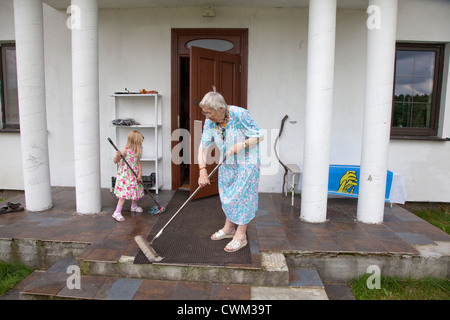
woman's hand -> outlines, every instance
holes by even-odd
[[[229,158],[231,156],[235,154],[237,154],[245,149],[244,142],[239,142],[235,144],[228,150],[227,155],[226,157]]]
[[[207,185],[210,185],[210,179],[209,181],[207,171],[206,169],[202,169],[201,171],[200,169],[200,173],[198,181],[198,185],[201,187],[203,187]]]

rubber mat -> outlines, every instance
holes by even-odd
[[[187,204],[164,230],[162,234],[153,242],[153,247],[160,256],[165,258],[160,262],[164,263],[214,265],[221,266],[231,264],[250,264],[252,261],[250,249],[249,245],[236,252],[230,253],[224,251],[224,248],[231,239],[225,239],[213,241],[209,238],[213,233],[223,227],[225,220],[225,215],[222,210],[219,195],[206,198],[193,200]],[[189,197],[189,192],[185,191],[177,191],[168,205],[166,212],[158,216],[158,220],[147,238],[150,242],[156,234],[178,210]],[[134,261],[135,264],[146,264],[150,263],[140,250]]]

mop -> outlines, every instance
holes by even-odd
[[[141,181],[141,182],[140,182],[144,189],[155,203],[156,203],[156,206],[153,206],[149,212],[149,213],[153,215],[154,214],[162,213],[166,211],[166,208],[160,205]],[[121,153],[121,157],[124,162],[125,162],[136,178],[137,179],[138,177],[136,173],[125,159]],[[118,151],[119,151],[113,142],[109,137],[108,140],[117,152]]]
[[[150,242],[149,242],[140,235],[136,236],[135,240],[139,247],[142,251],[147,259],[151,262],[156,262],[161,261],[164,257],[159,256],[152,246],[154,241],[161,235],[163,231],[176,216],[185,206],[196,194],[201,188],[199,185],[197,188],[183,204],[178,210],[170,219],[161,229]],[[218,164],[211,172],[208,176],[209,180],[212,176],[225,161],[223,158],[223,161]]]

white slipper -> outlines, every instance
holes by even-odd
[[[114,212],[112,216],[114,219],[120,222],[126,221],[125,220],[121,213]]]
[[[233,238],[234,236],[234,234],[227,234],[221,229],[220,229],[211,236],[213,236],[216,238],[210,238],[215,241],[215,240],[219,240],[227,238]]]
[[[241,249],[246,246],[248,242],[247,241],[243,241],[242,243],[238,241],[233,239],[234,240],[230,241],[224,249],[227,252],[235,252]],[[232,248],[227,250],[227,247]]]

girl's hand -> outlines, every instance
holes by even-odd
[[[138,167],[137,178],[138,182],[142,183],[142,167],[139,157],[137,160]]]
[[[198,185],[201,187],[203,187],[207,185],[210,185],[210,180],[208,178],[207,171],[206,169],[202,169],[201,171],[200,169],[200,173],[198,181]]]
[[[121,151],[117,151],[116,154],[113,159],[113,162],[117,164],[121,159],[122,154]]]

